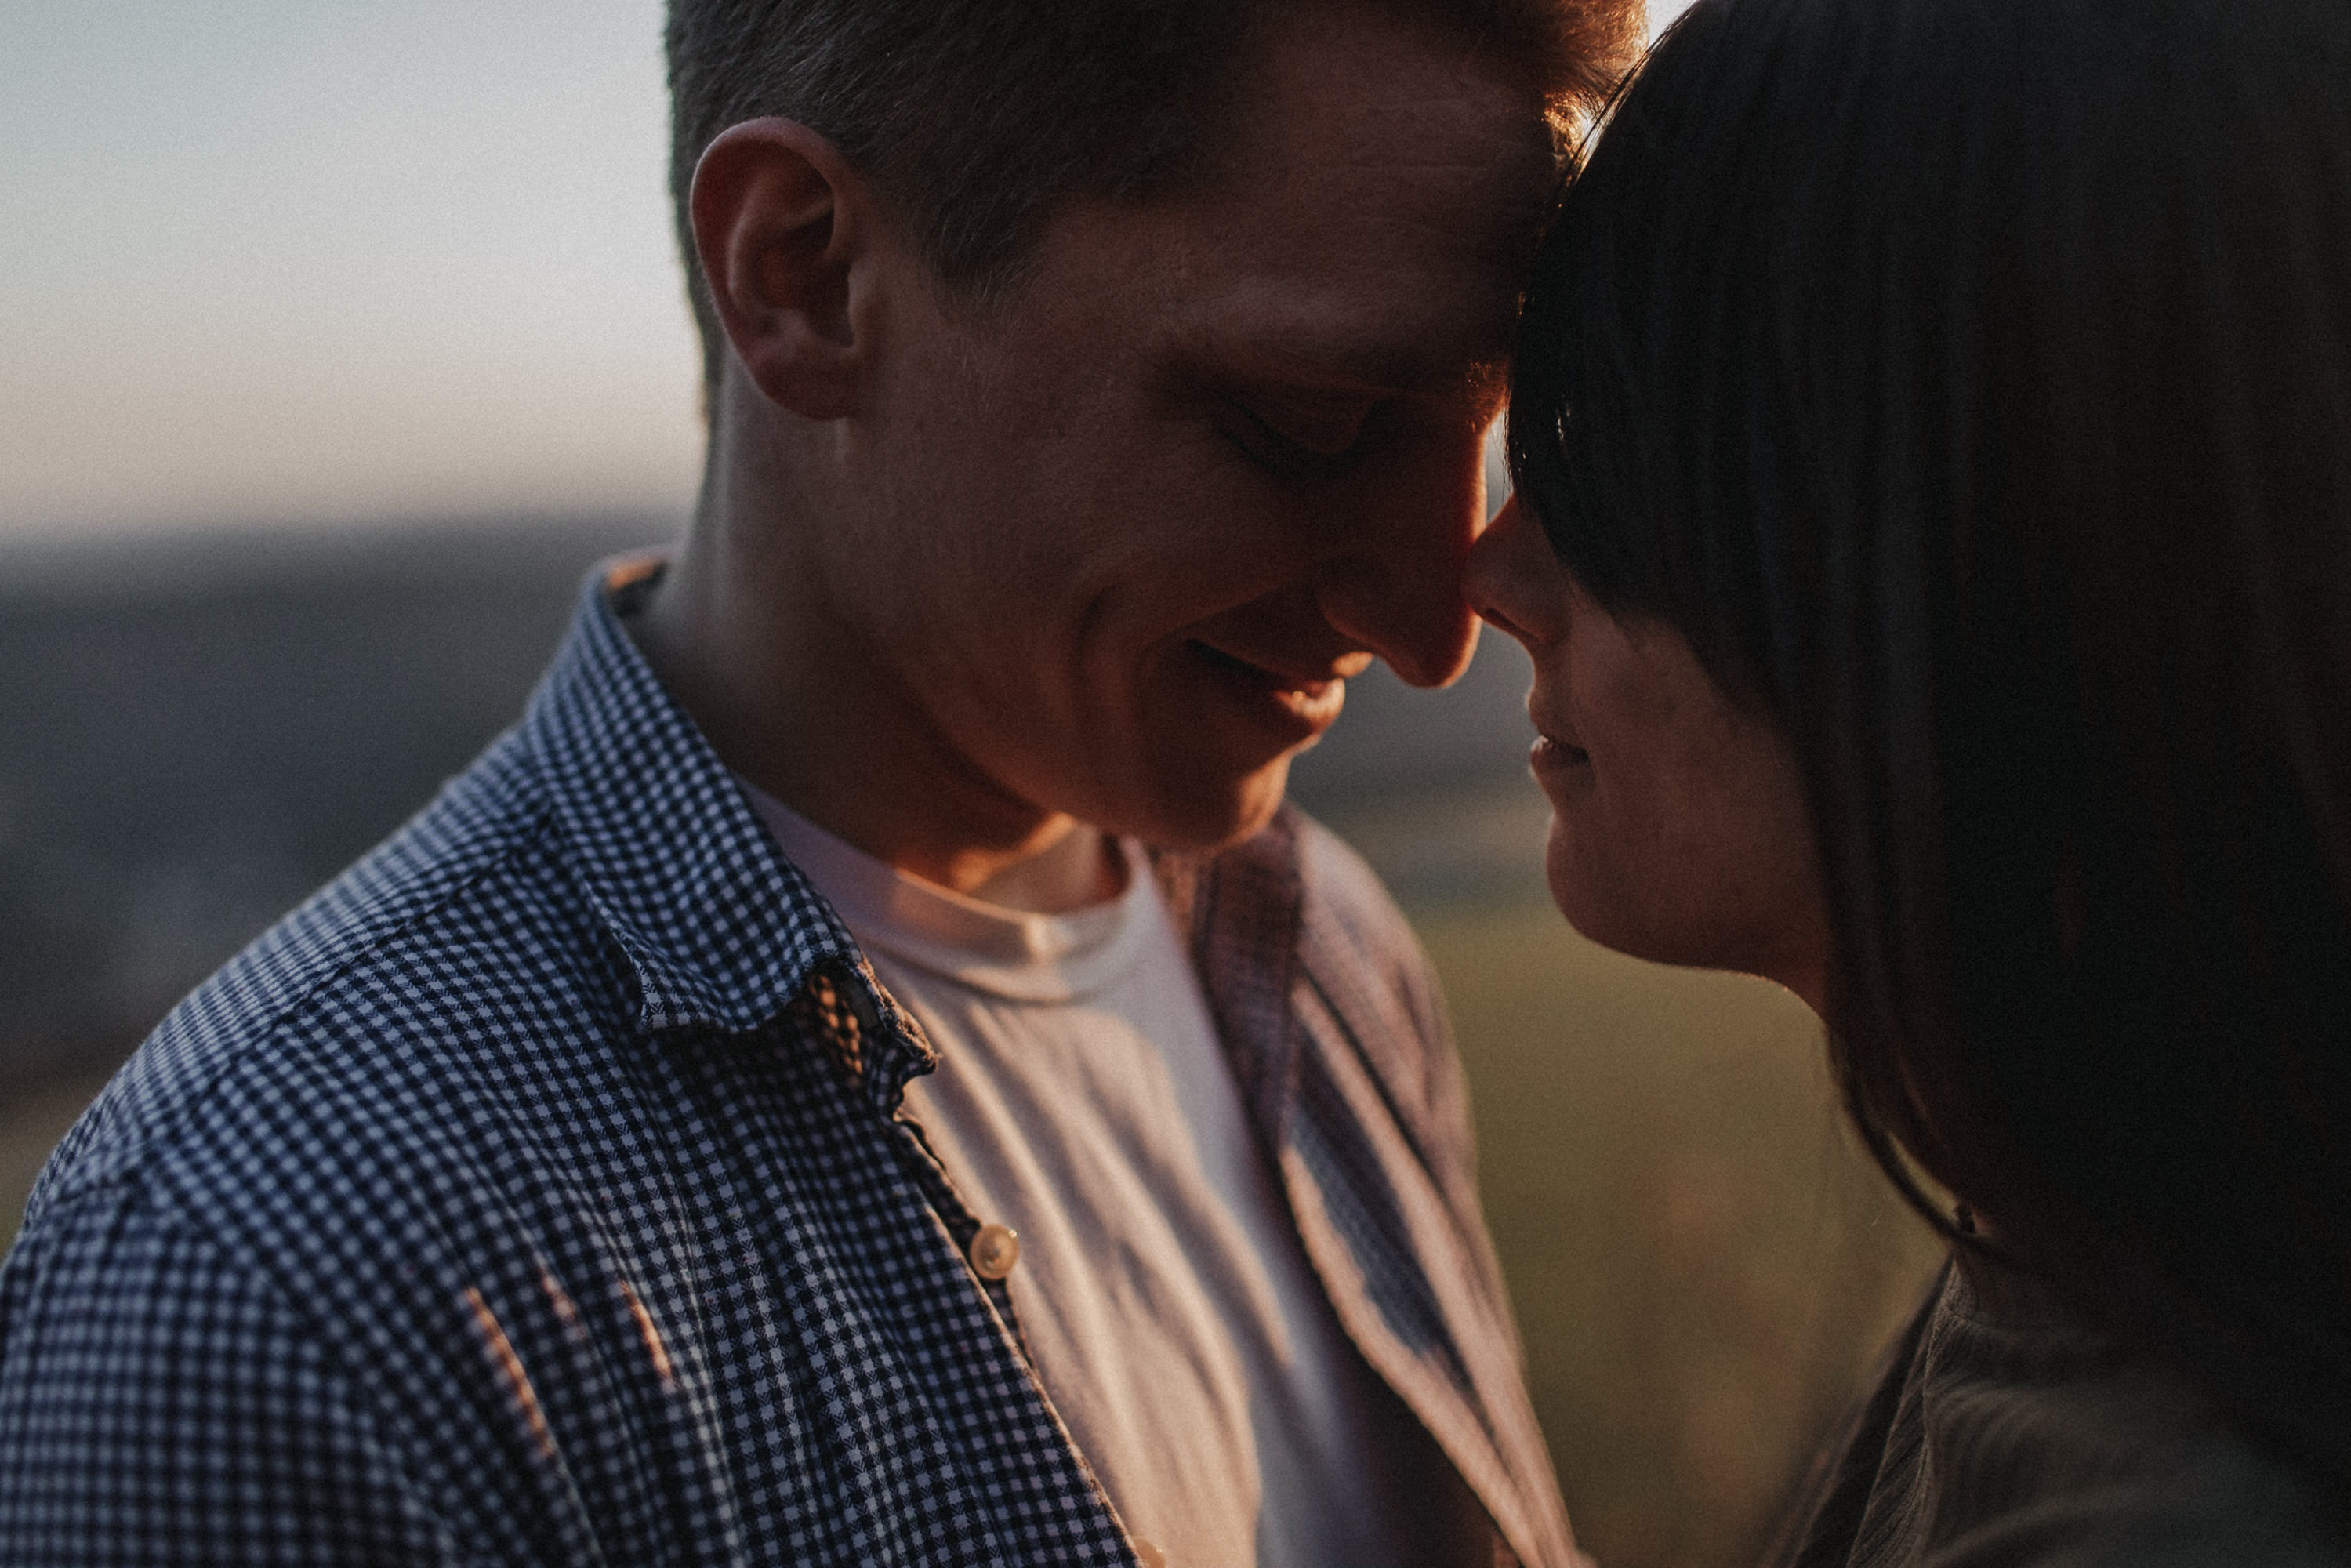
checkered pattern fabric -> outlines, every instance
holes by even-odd
[[[961,1250],[975,1224],[900,1108],[903,1085],[933,1058],[827,908],[761,831],[727,773],[642,664],[598,582],[526,717],[413,823],[253,946],[172,1013],[73,1131],[45,1172],[0,1281],[0,1561],[7,1563],[1134,1564],[1135,1553],[1025,1362],[1007,1296],[977,1279]],[[1564,1568],[1573,1551],[1518,1375],[1516,1344],[1475,1204],[1460,1090],[1435,997],[1407,932],[1358,862],[1313,826],[1291,815],[1237,852],[1159,862],[1310,1252],[1351,1335],[1442,1443],[1520,1560]]]

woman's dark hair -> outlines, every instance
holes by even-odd
[[[1519,343],[1510,437],[1512,473],[1566,567],[1602,605],[1680,629],[1723,683],[1782,723],[1804,762],[1839,946],[1828,999],[1833,1057],[1852,1116],[1886,1171],[1945,1228],[1911,1165],[1990,1219],[1992,1242],[2086,1315],[2170,1359],[2338,1496],[2351,1494],[2351,6],[2341,0],[1698,0],[1619,99],[1541,253]]]

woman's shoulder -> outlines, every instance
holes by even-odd
[[[1777,1561],[1790,1568],[2122,1568],[2284,1565],[2344,1568],[2351,1559],[2304,1484],[2234,1429],[2199,1393],[2068,1318],[2026,1285],[1949,1269],[1889,1356],[1877,1388],[1823,1470]]]

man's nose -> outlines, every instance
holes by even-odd
[[[1467,668],[1478,636],[1478,621],[1463,593],[1462,570],[1485,517],[1482,442],[1470,439],[1401,484],[1390,485],[1348,519],[1348,538],[1316,575],[1317,605],[1327,622],[1347,640],[1377,654],[1407,684],[1428,688],[1448,685]]]

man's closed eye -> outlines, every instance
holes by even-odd
[[[1220,432],[1252,463],[1284,481],[1303,484],[1337,477],[1351,469],[1364,455],[1370,410],[1364,408],[1342,415],[1289,413],[1268,415],[1238,398],[1220,399],[1227,418],[1220,422]]]

